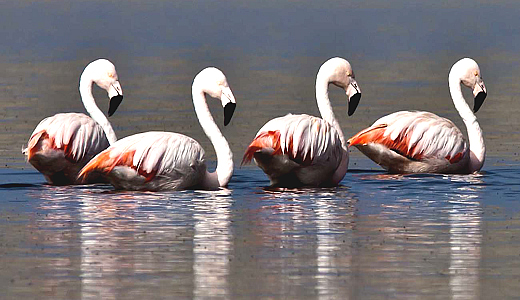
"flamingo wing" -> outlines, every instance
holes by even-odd
[[[85,162],[89,160],[98,153],[110,145],[101,127],[91,118],[83,114],[77,113],[60,113],[42,120],[34,130],[28,142],[28,146],[24,151],[27,155],[29,161],[40,151],[62,151],[66,159],[73,163]]]
[[[372,144],[378,144],[403,156],[411,160],[418,161],[430,159],[446,159],[452,164],[459,162],[464,156],[468,148],[465,138],[459,129],[449,120],[428,112],[402,111],[385,116],[379,119],[370,127],[360,132],[351,138],[348,142],[350,146],[364,146]]]
[[[172,181],[187,180],[191,183],[199,180],[198,176],[202,166],[205,172],[204,157],[204,151],[200,144],[193,139],[181,134],[166,132],[147,132],[129,136],[118,141],[92,159],[81,171],[78,177],[86,177],[89,173],[96,172],[117,177],[110,181],[117,187],[130,188],[123,182],[129,177],[144,179],[144,183],[151,182],[160,178],[168,178],[170,184],[178,184]],[[129,173],[129,169],[134,170]]]
[[[312,164],[318,159],[329,155],[338,159],[338,164],[342,156],[342,150],[340,137],[335,128],[323,119],[303,114],[299,115],[287,114],[286,116],[273,119],[264,125],[259,131],[254,139],[248,147],[243,157],[242,164],[250,162],[256,153],[260,152],[272,155],[286,155],[293,161],[300,165],[306,166]]]

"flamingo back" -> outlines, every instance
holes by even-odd
[[[109,143],[101,127],[92,118],[80,113],[61,113],[46,118],[40,122],[33,132],[28,142],[28,146],[24,151],[29,161],[40,151],[62,151],[66,159],[73,163],[79,163],[88,161],[95,155],[109,146]]]
[[[125,183],[120,177],[129,175],[128,170],[123,172],[121,168],[129,168],[136,171],[129,176],[135,176],[144,186],[135,186],[130,189],[153,189],[154,181],[168,177],[169,184],[174,185],[191,186],[197,184],[205,170],[204,157],[204,151],[200,144],[193,139],[184,135],[170,132],[147,132],[129,136],[118,141],[95,157],[81,170],[79,177],[85,177],[94,172],[98,172],[107,175],[110,179],[112,175],[111,183],[118,187],[129,189],[129,186],[120,186]]]
[[[342,145],[340,137],[335,128],[325,120],[304,114],[300,115],[289,114],[283,117],[276,118],[270,121],[263,126],[245,152],[242,163],[248,163],[254,156],[256,164],[267,174],[273,185],[288,186],[327,186],[336,185],[345,175],[348,163],[348,154]]]
[[[351,138],[348,142],[350,146],[356,146],[359,148],[372,144],[377,144],[387,148],[413,161],[419,161],[427,159],[444,159],[448,161],[452,164],[458,163],[464,156],[468,149],[466,141],[460,130],[449,120],[428,112],[406,111],[401,111],[383,117],[379,119],[370,127],[363,130]]]
[[[272,155],[286,155],[295,162],[301,165],[310,165],[318,158],[327,154],[331,154],[341,159],[341,142],[339,135],[334,127],[323,119],[304,114],[298,115],[287,114],[286,116],[273,119],[266,123],[258,132],[255,138],[248,147],[243,158],[242,164],[250,162],[256,152],[267,150]]]

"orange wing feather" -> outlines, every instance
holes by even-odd
[[[337,154],[341,151],[341,141],[339,135],[331,125],[325,121],[321,119],[307,115],[292,115],[290,114],[283,117],[279,117],[271,120],[264,125],[246,150],[242,160],[242,164],[250,162],[256,153],[260,152],[274,156],[277,155],[287,155],[288,158],[298,164],[304,166],[312,165],[316,158],[323,158],[323,155],[332,155],[336,158],[342,156]]]
[[[251,143],[248,147],[243,157],[242,164],[249,163],[252,159],[255,153],[260,150],[264,148],[270,148],[274,149],[274,155],[278,154],[282,154],[280,139],[280,133],[277,129],[277,131],[270,131],[264,132],[258,135]]]
[[[349,146],[361,145],[365,145],[369,143],[375,143],[380,144],[410,159],[419,160],[423,158],[422,153],[415,153],[415,146],[409,148],[410,136],[403,133],[404,131],[401,132],[395,140],[391,140],[390,135],[385,135],[385,133],[387,126],[386,124],[381,124],[376,126],[369,128],[355,135],[355,136],[348,140]]]
[[[105,174],[109,173],[117,166],[126,166],[132,168],[138,172],[142,176],[146,178],[146,182],[151,181],[155,176],[158,170],[154,170],[153,172],[149,173],[133,165],[133,159],[135,154],[135,150],[125,151],[121,153],[118,157],[110,157],[110,149],[107,149],[95,157],[83,168],[77,178],[84,178],[84,176],[92,172],[99,172]]]
[[[40,140],[48,138],[48,135],[45,130],[42,130],[32,135],[29,140],[27,149],[24,151],[27,151],[27,160],[31,160],[32,157],[38,152],[40,148],[39,144]]]
[[[77,163],[78,161],[74,155],[72,147],[67,144],[63,144],[60,148],[56,145],[54,137],[49,135],[46,130],[42,130],[32,135],[29,140],[27,150],[27,160],[31,160],[37,152],[41,150],[42,144],[46,139],[47,143],[47,146],[52,149],[56,150],[60,150],[64,151],[65,159],[73,163]],[[72,136],[70,144],[72,144],[72,139],[73,141],[74,136]]]
[[[349,146],[364,145],[371,143],[375,143],[380,144],[410,159],[417,160],[423,159],[424,157],[422,152],[416,152],[416,145],[409,148],[411,132],[405,135],[403,129],[396,139],[392,140],[389,135],[385,135],[387,124],[380,124],[369,128],[360,132],[348,140]],[[459,162],[464,157],[464,152],[459,152],[452,157],[448,155],[444,158],[452,164]]]
[[[266,131],[268,132],[263,132],[256,137],[248,147],[243,157],[242,164],[249,163],[253,158],[255,153],[265,148],[271,148],[275,151],[270,155],[279,155],[283,154],[280,138],[281,135],[279,131]],[[309,165],[312,163],[312,159],[310,155],[303,157],[303,154],[299,151],[297,151],[295,156],[293,149],[293,139],[292,134],[289,138],[289,142],[287,145],[287,154],[291,160],[303,165]]]

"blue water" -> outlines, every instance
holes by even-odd
[[[42,293],[53,298],[157,298],[168,297],[191,298],[293,298],[298,299],[331,298],[339,299],[392,298],[443,298],[486,299],[513,296],[518,292],[518,275],[520,232],[520,203],[517,199],[519,174],[518,169],[491,167],[478,175],[387,175],[381,171],[355,169],[349,171],[339,187],[328,189],[271,190],[264,174],[254,167],[238,168],[228,188],[217,191],[187,191],[160,193],[114,191],[110,185],[59,187],[44,185],[42,176],[33,171],[0,170],[0,261],[3,296],[28,298]]]

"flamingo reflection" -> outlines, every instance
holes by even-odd
[[[450,278],[449,282],[452,296],[452,299],[480,299],[480,288],[479,273],[481,257],[482,232],[481,225],[482,208],[479,199],[479,190],[483,187],[478,184],[483,182],[478,175],[470,175],[468,176],[453,176],[451,181],[467,183],[464,186],[458,187],[456,192],[451,196],[449,202],[452,208],[449,210],[450,238],[450,263],[449,268]]]
[[[302,275],[282,278],[281,294],[297,296],[299,294],[290,288],[296,284],[302,288],[314,290],[319,299],[332,299],[336,298],[349,299],[353,289],[352,276],[353,243],[352,239],[356,217],[355,212],[356,196],[343,188],[337,189],[308,189],[275,191],[269,190],[264,199],[265,204],[263,209],[268,209],[281,216],[263,224],[272,230],[262,230],[268,234],[263,238],[268,242],[277,237],[281,239],[280,244],[286,249],[305,253],[308,248],[314,249],[314,254],[310,262],[309,257],[296,255],[288,258],[291,262],[285,264],[281,272],[291,274],[295,272]],[[310,278],[306,278],[304,269],[313,268]],[[272,229],[277,229],[281,232],[273,232]]]
[[[193,264],[194,282],[194,295],[196,299],[219,298],[225,299],[229,298],[229,285],[228,281],[230,269],[229,262],[232,233],[230,229],[230,219],[231,191],[226,189],[222,189],[217,191],[197,191],[204,197],[197,197],[192,200],[194,225],[193,250],[194,260]]]
[[[200,274],[211,274],[204,268],[211,268],[211,263],[205,264],[201,262],[198,250],[194,251],[194,238],[200,246],[208,243],[204,236],[200,234],[200,222],[195,225],[193,218],[198,219],[201,213],[194,211],[206,205],[203,200],[192,200],[194,192],[156,193],[132,192],[128,193],[112,193],[103,188],[87,187],[64,188],[63,197],[59,197],[56,186],[38,192],[33,196],[44,200],[41,209],[48,210],[49,214],[42,214],[38,224],[55,224],[60,227],[64,224],[74,224],[75,228],[69,235],[63,235],[57,230],[46,230],[41,232],[55,240],[62,240],[78,248],[79,259],[68,256],[69,264],[78,264],[70,268],[78,272],[81,287],[74,298],[89,299],[116,299],[139,295],[146,295],[159,290],[175,298],[192,298],[198,291],[199,282],[209,282]],[[56,278],[52,277],[47,278],[49,286],[56,286]],[[208,195],[196,195],[195,198],[204,198]],[[219,203],[225,206],[222,202],[224,198],[220,196]],[[228,249],[228,245],[218,247]],[[48,266],[51,270],[55,266]],[[146,281],[146,285],[139,284]],[[64,261],[59,264],[68,263]]]

